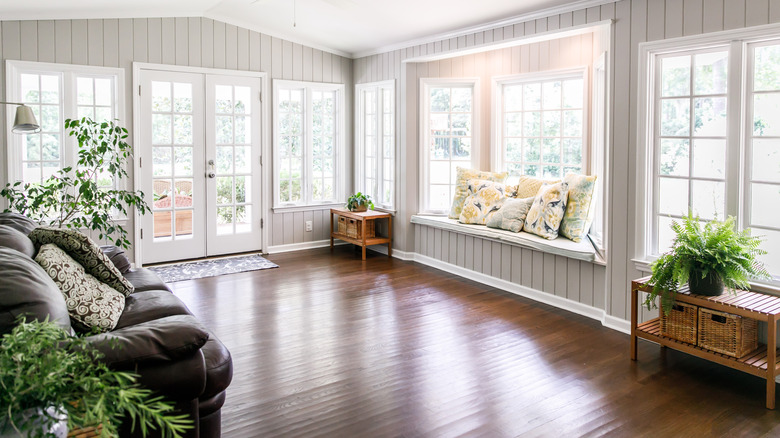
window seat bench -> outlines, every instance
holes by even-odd
[[[532,249],[547,253],[590,262],[603,263],[590,240],[586,238],[578,243],[563,237],[551,240],[523,231],[516,233],[505,230],[490,228],[483,225],[476,225],[462,224],[456,220],[441,216],[412,215],[411,223],[479,237],[491,239]]]

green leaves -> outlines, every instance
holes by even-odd
[[[372,210],[374,209],[374,205],[370,197],[370,196],[362,194],[361,192],[357,192],[357,193],[349,197],[346,206],[348,210],[352,211],[356,209],[361,205],[365,205]]]

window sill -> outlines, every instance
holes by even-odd
[[[343,208],[345,204],[343,203],[325,203],[323,204],[297,205],[293,206],[281,206],[273,207],[272,209],[274,213],[284,213],[299,212],[319,210],[329,210],[332,208]]]
[[[575,242],[562,237],[554,240],[550,240],[525,232],[516,233],[504,230],[490,228],[483,226],[462,224],[455,220],[440,216],[431,216],[415,215],[410,218],[412,223],[474,236],[491,239],[547,253],[595,263],[605,265],[604,261],[598,254],[589,239],[584,239],[580,242]]]

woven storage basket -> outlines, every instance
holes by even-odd
[[[351,238],[358,239],[363,239],[362,230],[362,221],[355,219],[347,218],[346,225],[346,235]],[[375,237],[375,224],[373,220],[369,220],[371,221],[366,221],[366,230],[367,228],[366,238],[370,238]]]
[[[337,232],[340,234],[347,234],[347,221],[346,223],[347,218],[342,216],[338,216],[338,225]]]
[[[673,305],[671,310],[667,316],[663,309],[659,310],[660,316],[660,325],[661,335],[683,342],[694,345],[697,343],[697,306],[691,305],[686,303],[678,302]]]
[[[698,346],[733,357],[740,358],[753,351],[758,347],[758,337],[757,320],[728,313],[705,308],[699,308],[699,323]]]

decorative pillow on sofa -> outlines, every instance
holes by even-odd
[[[115,267],[111,261],[89,237],[75,230],[49,227],[39,227],[32,231],[29,236],[36,247],[51,243],[55,244],[84,267],[85,271],[110,287],[127,296],[134,291],[133,285],[123,277],[122,273]]]
[[[532,204],[527,215],[523,229],[528,232],[532,233],[551,240],[557,238],[561,222],[565,212],[568,193],[568,184],[564,182],[560,182],[555,184],[545,184],[541,187]]]
[[[531,176],[521,175],[519,178],[518,184],[515,190],[515,197],[524,199],[530,197],[535,197],[544,183],[553,184],[560,182],[560,180],[545,180]]]
[[[503,229],[517,233],[521,231],[528,212],[535,198],[532,197],[521,199],[506,199],[500,209],[491,216],[486,223],[487,227]]]
[[[506,186],[501,183],[485,180],[474,179],[469,181],[468,188],[470,194],[465,201],[458,219],[460,223],[469,224],[475,224],[484,225],[491,216],[499,209],[506,198]]]
[[[469,196],[468,185],[469,181],[473,179],[492,181],[496,182],[503,183],[509,173],[505,172],[497,173],[456,167],[456,185],[454,197],[449,216],[450,219],[459,219],[465,200]]]
[[[40,225],[31,219],[21,214],[12,212],[2,212],[0,215],[0,225],[7,225],[21,232],[26,236],[30,234],[31,231],[40,226]]]
[[[587,234],[592,223],[595,212],[595,191],[597,175],[589,176],[571,173],[566,175],[563,181],[568,184],[569,189],[566,209],[560,229],[560,234],[576,242],[580,242],[583,237]]]
[[[57,285],[64,296],[68,311],[75,328],[85,331],[96,329],[101,332],[112,330],[116,325],[124,309],[125,303],[125,296],[84,271],[86,270],[65,252],[54,244],[43,244],[40,249],[35,259]]]
[[[35,256],[35,248],[33,244],[26,235],[14,228],[8,225],[0,225],[0,247],[5,247],[14,249],[26,255],[31,258]]]

